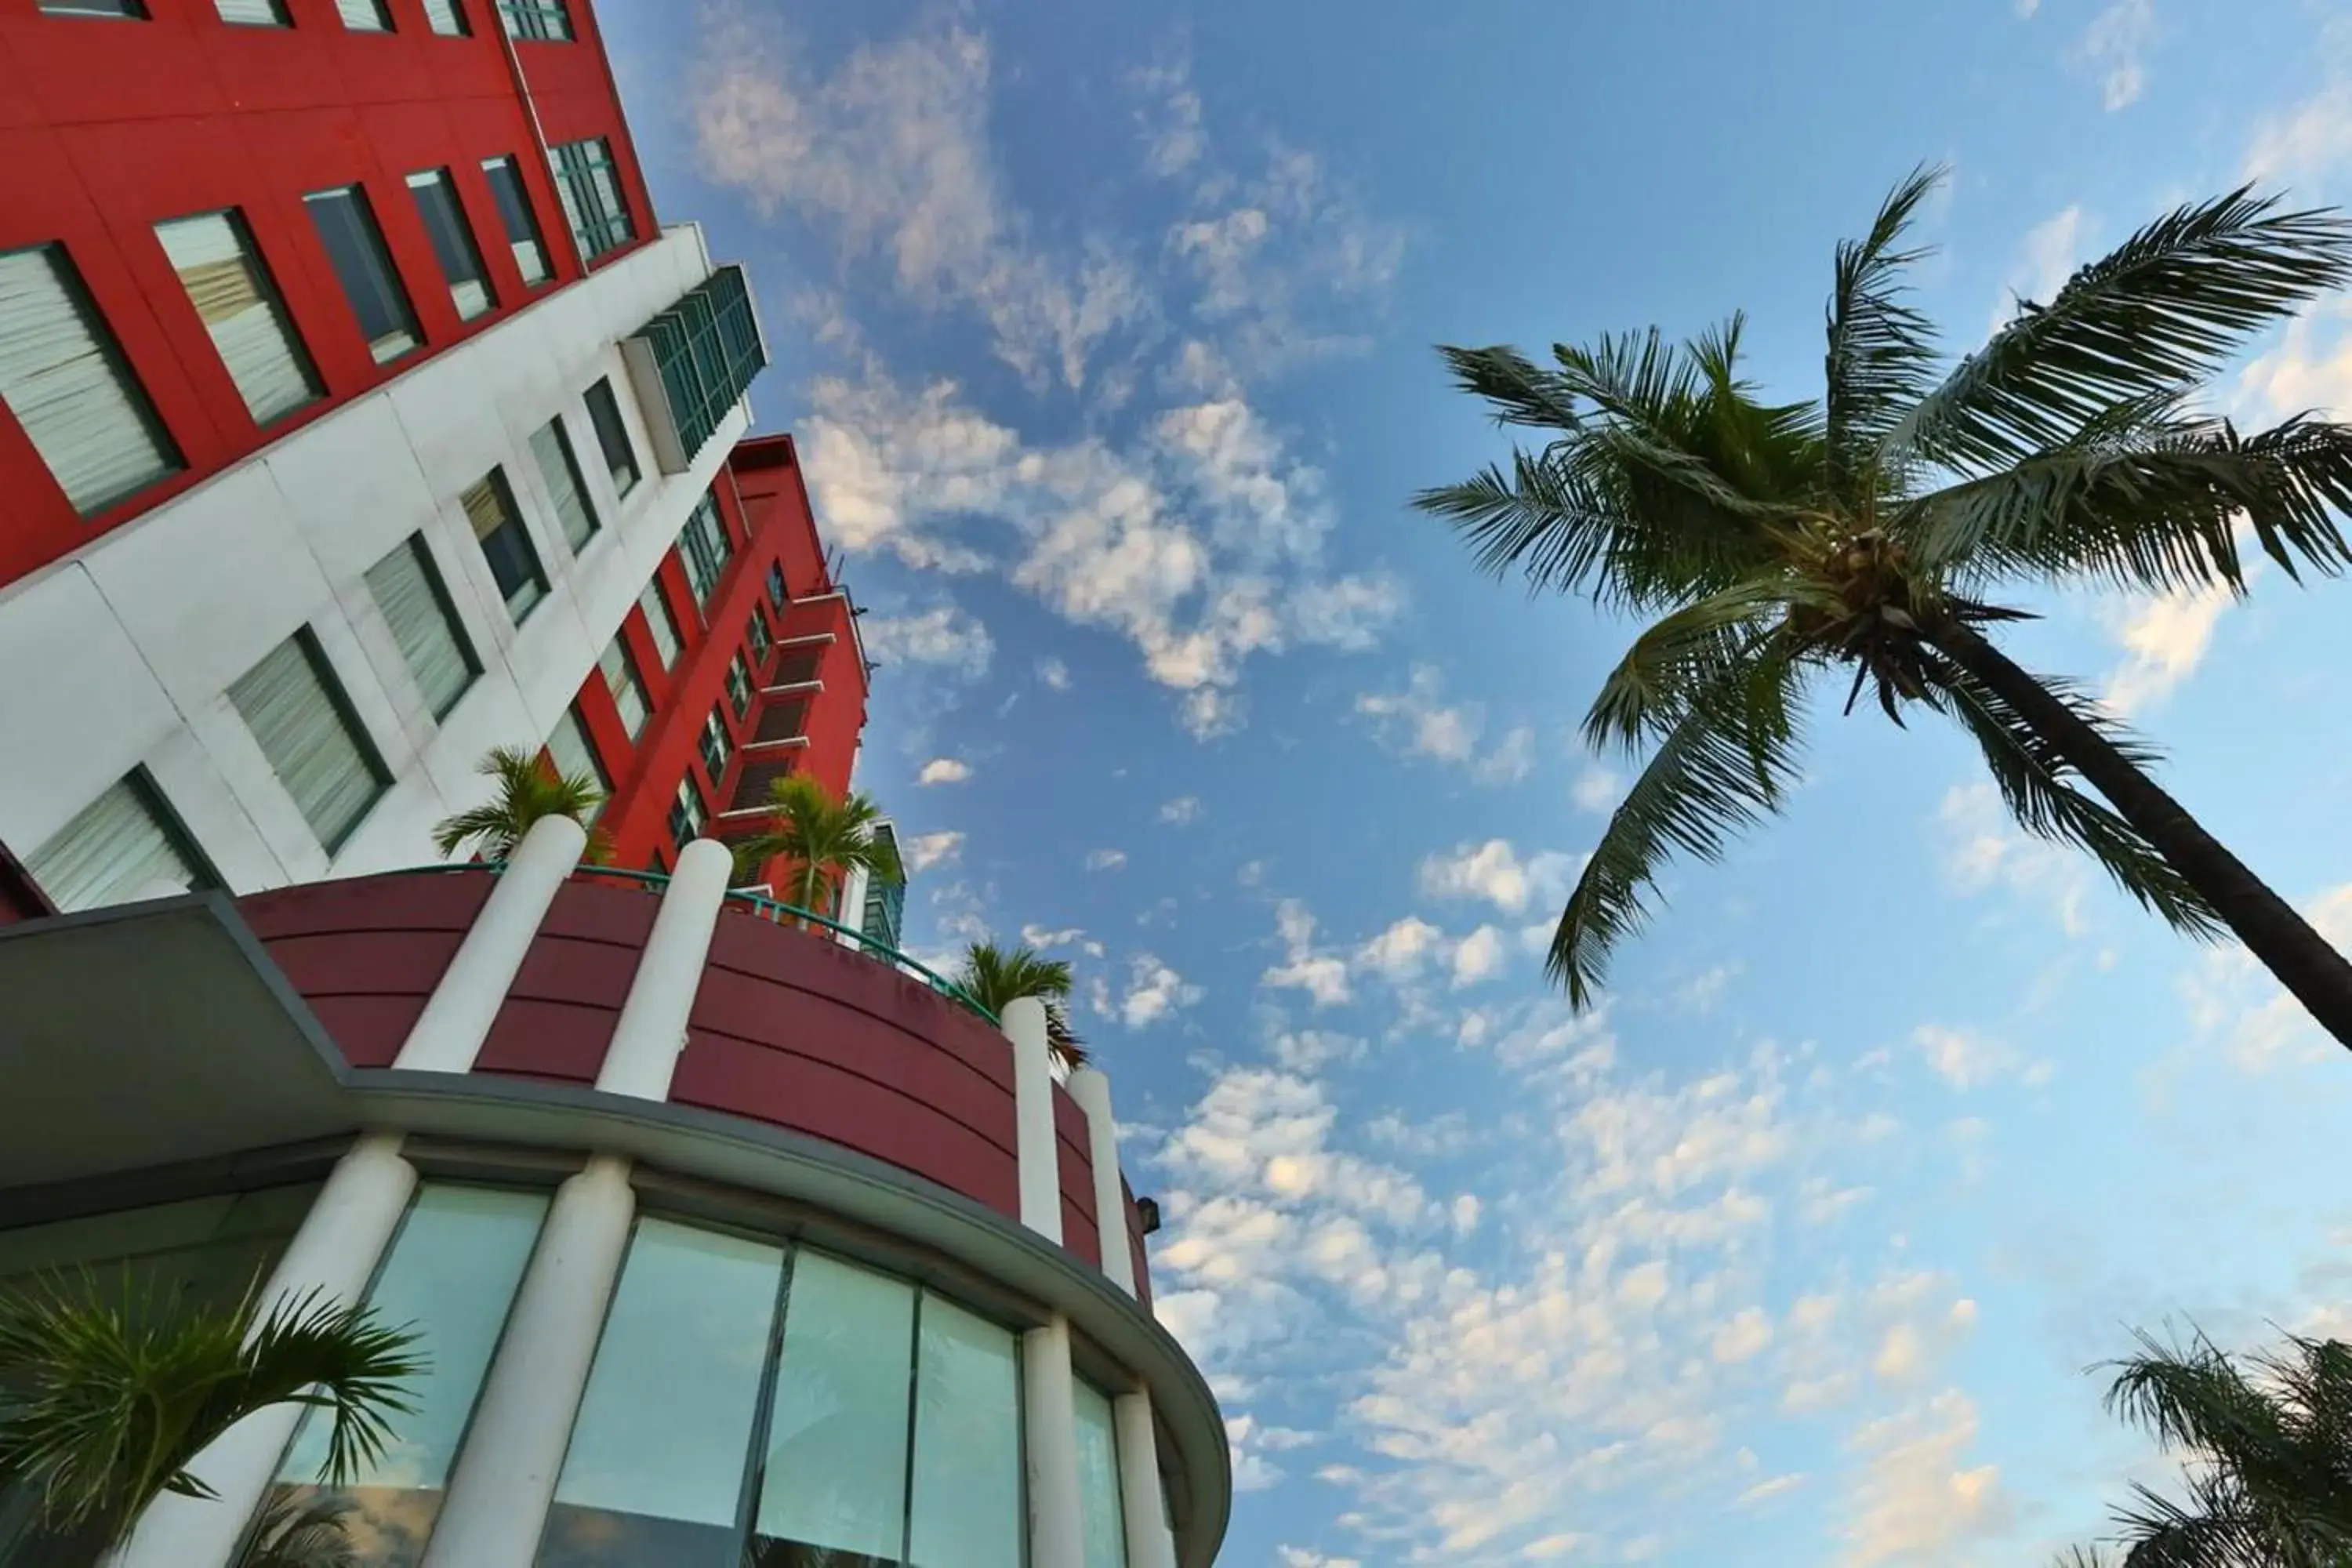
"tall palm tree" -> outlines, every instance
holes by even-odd
[[[836,800],[819,781],[796,773],[772,782],[767,804],[770,815],[767,828],[736,847],[737,865],[747,872],[779,856],[791,863],[794,879],[794,902],[802,909],[818,914],[852,870],[861,868],[878,879],[898,879],[903,873],[890,836],[875,831],[881,814],[869,797],[856,791]]]
[[[492,798],[478,806],[447,816],[436,825],[436,847],[446,858],[467,845],[488,860],[508,858],[536,822],[549,816],[566,816],[589,827],[592,814],[604,797],[602,790],[588,774],[562,775],[535,751],[501,745],[486,753],[476,771],[497,781]],[[584,858],[593,863],[604,859],[610,847],[601,831],[592,828]]]
[[[1085,1065],[1091,1054],[1069,1025],[1066,1007],[1074,981],[1069,963],[1045,957],[1025,943],[1004,949],[988,942],[970,943],[955,982],[961,990],[1000,1017],[1009,1002],[1030,996],[1041,1000],[1046,1015],[1048,1048],[1067,1068]]]
[[[324,1479],[334,1485],[382,1455],[393,1418],[412,1409],[402,1384],[425,1370],[412,1331],[381,1325],[367,1308],[339,1303],[314,1292],[260,1312],[254,1294],[231,1307],[135,1298],[128,1283],[112,1292],[88,1272],[55,1277],[0,1299],[0,1384],[11,1396],[0,1412],[0,1479],[38,1489],[45,1524],[60,1532],[97,1531],[111,1545],[125,1539],[143,1510],[162,1494],[212,1495],[187,1468],[205,1447],[248,1414],[288,1402],[323,1408],[332,1415]]]
[[[2047,305],[2029,301],[1975,353],[1949,365],[1925,315],[1906,302],[1906,269],[1926,253],[1905,237],[1941,173],[1921,169],[1888,195],[1866,237],[1838,247],[1828,308],[1824,391],[1805,402],[1765,402],[1739,374],[1740,318],[1677,347],[1655,331],[1557,347],[1549,369],[1507,347],[1443,349],[1459,387],[1487,402],[1499,423],[1546,431],[1546,445],[1416,500],[1454,523],[1486,568],[1648,619],[1584,720],[1589,742],[1649,758],[1599,841],[1559,921],[1548,965],[1579,1008],[1591,1005],[1612,949],[1646,920],[1645,894],[1674,851],[1715,860],[1731,835],[1778,811],[1798,772],[1801,695],[1815,676],[1844,675],[1847,711],[1866,686],[1897,724],[1915,703],[1954,720],[1975,740],[2011,815],[2025,830],[2088,852],[2140,904],[2199,938],[2231,931],[2334,1036],[2352,1047],[2352,966],[2150,777],[2151,752],[2070,682],[2029,674],[1988,639],[1988,628],[2026,615],[1990,597],[1999,590],[2088,582],[2152,592],[2246,583],[2242,531],[2292,579],[2304,568],[2334,574],[2352,558],[2335,515],[2352,500],[2352,428],[2302,416],[2252,434],[2194,411],[2200,386],[2254,334],[2352,277],[2352,226],[2332,211],[2288,212],[2244,189],[2163,216],[2070,279]]]

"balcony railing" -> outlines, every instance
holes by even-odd
[[[658,465],[665,473],[685,472],[768,361],[745,273],[731,263],[719,268],[621,344],[633,385],[645,410]]]

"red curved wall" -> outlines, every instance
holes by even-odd
[[[484,874],[438,873],[387,876],[301,885],[242,898],[237,904],[246,922],[351,1062],[362,1068],[389,1066],[488,896],[492,880]]]

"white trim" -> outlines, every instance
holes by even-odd
[[[778,648],[812,644],[827,644],[838,641],[836,634],[829,632],[804,634],[788,637],[778,637],[772,639],[772,647]]]
[[[824,685],[822,679],[807,680],[757,688],[764,695],[796,695],[807,693],[822,693]]]
[[[1070,1328],[1067,1319],[1057,1312],[1046,1325],[1024,1333],[1022,1350],[1024,1447],[1027,1471],[1030,1537],[1029,1568],[1086,1568],[1083,1516],[1079,1485]]]
[[[1054,1081],[1045,1006],[1036,997],[1019,997],[1007,1004],[1001,1016],[1002,1031],[1011,1042],[1013,1054],[1020,1220],[1026,1226],[1053,1242],[1063,1242],[1059,1166],[1053,1101]]]

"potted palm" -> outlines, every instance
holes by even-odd
[[[436,847],[445,857],[466,848],[489,861],[507,858],[537,822],[550,816],[566,816],[586,827],[604,795],[593,780],[583,774],[564,776],[535,751],[502,746],[487,752],[476,771],[496,781],[492,798],[478,806],[447,816],[436,825]],[[584,859],[595,864],[606,858],[609,846],[601,832],[591,828]]]
[[[992,1014],[1001,1016],[1006,1005],[1016,999],[1032,996],[1043,1002],[1046,1016],[1048,1047],[1055,1058],[1068,1069],[1086,1064],[1090,1053],[1069,1026],[1066,1009],[1073,984],[1072,968],[1066,961],[1048,959],[1024,944],[1003,949],[984,942],[969,945],[955,983],[964,993]]]
[[[891,838],[875,831],[882,815],[870,798],[857,791],[837,799],[814,778],[794,773],[777,780],[770,786],[767,823],[761,833],[740,843],[734,849],[739,874],[749,877],[768,861],[780,858],[789,863],[791,901],[803,911],[829,915],[831,900],[852,870],[861,868],[877,879],[896,879],[903,875]]]

